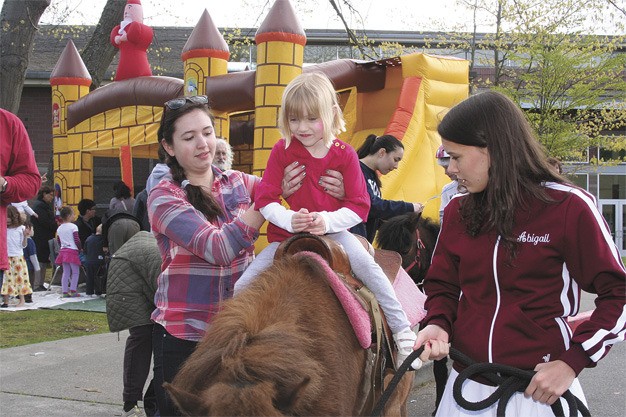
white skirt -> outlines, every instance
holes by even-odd
[[[498,402],[483,410],[477,411],[471,411],[461,408],[456,402],[453,397],[453,385],[455,380],[459,374],[456,370],[452,369],[449,376],[441,402],[437,410],[436,417],[451,417],[460,416],[483,417],[496,417]],[[506,417],[554,417],[554,414],[550,406],[525,397],[523,393],[519,392],[513,395],[508,402],[505,412]],[[462,393],[464,398],[471,402],[477,402],[483,400],[493,393],[498,388],[492,386],[486,385],[470,380],[466,380],[463,385]],[[568,389],[586,405],[587,403],[581,386],[577,377]],[[560,398],[565,417],[569,415],[569,408],[566,401],[562,398]]]

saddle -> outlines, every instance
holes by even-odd
[[[318,254],[342,280],[347,287],[354,295],[356,299],[370,316],[375,312],[380,315],[382,323],[387,324],[378,306],[375,298],[366,286],[352,273],[348,256],[341,245],[332,239],[325,236],[317,236],[306,233],[293,236],[280,244],[274,257],[277,259],[305,251]],[[374,258],[375,262],[379,265],[391,283],[412,327],[417,325],[426,314],[423,308],[426,297],[418,288],[401,266],[401,256],[395,251],[376,249],[363,237],[355,235],[364,247]],[[372,317],[372,323],[377,323],[379,317]]]
[[[395,373],[392,336],[384,316],[373,293],[352,273],[348,256],[341,245],[328,237],[303,233],[291,237],[280,244],[275,254],[275,260],[290,256],[310,256],[324,260],[329,266],[327,283],[333,290],[346,312],[361,346],[369,352],[363,382],[361,387],[362,409],[371,408],[381,395],[385,379]],[[397,252],[385,250],[375,250],[365,238],[357,236],[363,245],[372,255],[392,284],[399,300],[406,311],[402,298],[409,304],[423,304],[425,297],[401,267],[401,257]],[[422,307],[418,307],[416,314],[407,313],[413,327],[426,315]],[[339,277],[334,279],[341,283],[334,282],[332,276]],[[359,308],[355,308],[353,304],[359,304]],[[344,293],[351,292],[351,296]]]

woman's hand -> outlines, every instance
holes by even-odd
[[[286,167],[284,171],[284,175],[283,179],[281,183],[282,193],[283,198],[287,198],[297,191],[302,185],[302,182],[306,174],[304,165],[299,165],[299,161],[295,161]]]
[[[434,360],[438,360],[448,356],[450,347],[449,342],[449,336],[447,332],[437,325],[428,325],[419,332],[414,347],[414,351],[424,345],[424,352],[419,356],[424,361],[428,359]]]
[[[571,385],[576,376],[574,370],[564,362],[560,360],[544,363],[539,363],[535,368],[536,373],[523,394],[528,398],[532,397],[536,401],[549,405],[552,405]]]
[[[414,208],[414,212],[419,213],[421,213],[424,209],[424,205],[420,203],[412,203]]]
[[[302,182],[306,175],[306,168],[304,165],[300,165],[297,160],[286,167],[284,171],[284,176],[281,183],[282,195],[285,199],[294,194],[302,186]],[[341,200],[345,197],[345,189],[343,181],[343,177],[340,172],[333,170],[327,170],[325,175],[321,176],[318,182],[324,189],[331,196]]]
[[[338,171],[332,170],[328,169],[330,170],[326,170],[326,175],[321,176],[318,182],[324,189],[331,196],[341,200],[345,197],[345,189],[342,174]]]

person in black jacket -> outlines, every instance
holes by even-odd
[[[360,162],[360,166],[366,182],[371,204],[367,222],[359,224],[350,229],[351,232],[367,238],[369,242],[373,242],[376,233],[382,221],[399,215],[411,212],[421,212],[424,208],[423,204],[382,199],[381,188],[381,182],[378,176],[377,171],[383,176],[396,169],[404,154],[404,147],[401,141],[391,135],[376,136],[372,134],[368,136],[357,152]]]
[[[79,238],[82,246],[84,247],[87,238],[96,232],[96,227],[102,223],[100,217],[96,216],[96,203],[90,199],[81,199],[78,204],[78,210],[80,215],[75,223],[78,227]]]
[[[50,257],[49,240],[54,239],[56,230],[58,226],[55,220],[55,216],[52,203],[54,199],[54,189],[45,185],[40,188],[32,207],[37,216],[32,216],[31,220],[34,232],[33,239],[36,245],[37,257],[41,267],[41,274],[45,277],[47,268],[50,263]]]

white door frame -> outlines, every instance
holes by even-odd
[[[626,208],[626,200],[622,199],[603,199],[598,201],[598,206],[601,212],[604,216],[604,207],[612,207],[615,218],[613,219],[609,219],[605,218],[608,224],[615,243],[622,257],[626,256],[626,239],[625,234],[626,226],[625,222]]]

